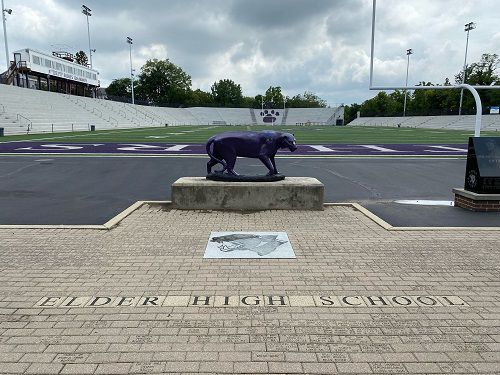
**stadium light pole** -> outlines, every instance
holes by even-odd
[[[408,85],[409,64],[410,60],[410,55],[413,54],[412,49],[407,49],[407,67],[406,74],[405,87],[409,86]],[[405,89],[404,104],[403,117],[407,116],[406,115],[407,96],[407,91],[409,91]]]
[[[89,20],[89,16],[91,16],[91,9],[84,5],[82,5],[82,12],[85,16],[86,14],[87,24],[88,34],[89,54],[89,58],[91,70],[93,68],[92,59],[91,39],[90,38]]]
[[[134,83],[133,74],[132,59],[132,55],[131,53],[132,49],[133,39],[129,37],[127,37],[127,40],[126,40],[129,45],[130,61],[130,67],[131,85],[132,103],[133,104],[135,104],[134,95]]]
[[[7,72],[10,68],[10,63],[8,47],[7,35],[6,24],[6,14],[10,14],[12,13],[12,9],[6,9],[4,6],[4,0],[1,1],[2,15],[3,26],[4,36],[5,50],[6,58]]]
[[[467,57],[468,48],[469,36],[469,32],[474,29],[476,28],[476,26],[474,22],[470,22],[466,24],[465,25],[465,29],[463,30],[467,32],[465,54],[463,72],[462,81],[462,85],[465,84],[466,77]],[[463,89],[462,87],[461,91],[459,109],[459,115],[460,117],[462,111],[463,93]]]

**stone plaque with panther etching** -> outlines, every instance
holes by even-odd
[[[204,258],[208,258],[227,259],[232,258],[281,259],[285,258],[292,259],[296,258],[286,232],[211,232],[205,252]]]

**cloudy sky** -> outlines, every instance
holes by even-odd
[[[264,92],[270,86],[281,86],[285,94],[291,96],[306,90],[313,91],[330,104],[361,102],[377,93],[368,90],[372,0],[100,0],[5,0],[5,8],[11,8],[13,13],[7,16],[9,52],[28,47],[47,52],[62,48],[72,52],[83,50],[88,53],[87,24],[81,9],[82,3],[91,8],[90,29],[92,48],[96,49],[92,64],[100,72],[101,86],[106,87],[113,79],[129,76],[129,50],[125,40],[127,36],[133,37],[133,65],[138,70],[150,58],[168,58],[192,77],[193,87],[208,91],[216,80],[228,78],[242,85],[244,95],[253,96]],[[500,53],[500,29],[498,21],[498,0],[377,0],[377,11],[374,85],[404,84],[406,69],[406,49],[412,48],[409,84],[425,81],[440,82],[460,71],[463,64],[466,36],[463,25],[473,20],[478,26],[470,35],[468,62],[478,61],[482,53]],[[6,66],[4,51],[0,55],[0,67]]]

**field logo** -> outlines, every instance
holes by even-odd
[[[269,110],[267,109],[262,112],[260,112],[261,117],[262,116],[264,124],[265,123],[275,123],[278,116],[280,116],[280,114],[279,112],[274,110],[275,109]]]

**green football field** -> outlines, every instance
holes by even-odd
[[[44,141],[90,143],[100,142],[135,143],[205,143],[211,135],[222,132],[247,130],[256,131],[268,129],[293,133],[299,144],[332,144],[337,143],[360,144],[386,144],[409,143],[417,144],[438,143],[467,143],[469,136],[473,136],[474,131],[427,129],[383,127],[318,126],[213,126],[188,126],[145,128],[122,129],[88,132],[50,133],[25,135],[7,136],[0,138],[0,142],[19,141]],[[499,136],[498,132],[482,132],[481,136]]]

